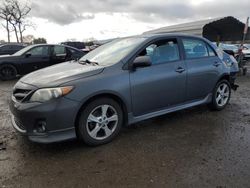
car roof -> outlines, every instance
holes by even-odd
[[[32,44],[34,45],[30,45],[30,47],[34,47],[43,46],[62,46],[67,47],[78,51],[82,51],[80,49],[74,48],[74,47],[62,44]]]
[[[179,33],[157,33],[155,34],[144,34],[132,36],[124,37],[125,38],[140,38],[140,37],[149,39],[153,40],[151,39],[155,39],[167,37],[190,37],[199,39],[204,40],[210,43],[212,42],[206,39],[206,38],[194,35]],[[121,39],[123,38],[119,38],[117,39]]]
[[[179,33],[158,33],[154,34],[145,34],[139,35],[147,38],[152,38],[167,37],[190,37],[204,39],[204,38],[199,36],[187,34]]]
[[[2,43],[4,44],[0,44],[0,47],[7,46],[25,46],[25,44],[21,43]]]

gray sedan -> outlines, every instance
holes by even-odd
[[[14,128],[34,142],[47,143],[56,142],[71,139],[76,137],[90,145],[100,145],[111,141],[117,136],[123,125],[132,124],[153,117],[207,103],[212,110],[222,110],[229,102],[232,89],[238,88],[234,83],[238,69],[238,64],[232,57],[225,61],[223,59],[223,52],[219,51],[212,43],[203,38],[185,35],[167,34],[155,34],[153,35],[143,35],[119,39],[113,41],[98,48],[76,61],[67,62],[36,71],[20,79],[14,87],[10,107],[13,115],[12,120]]]

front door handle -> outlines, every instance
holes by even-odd
[[[214,62],[213,66],[217,67],[221,64],[219,62]]]
[[[175,71],[179,73],[181,73],[185,71],[185,69],[181,67],[178,67]]]

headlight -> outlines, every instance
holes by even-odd
[[[34,92],[29,101],[32,102],[42,102],[49,101],[49,100],[58,98],[66,95],[72,91],[73,87],[74,86],[68,86],[66,87],[50,88],[38,89],[38,90]]]

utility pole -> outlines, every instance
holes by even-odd
[[[247,19],[243,33],[242,47],[244,45],[246,37],[248,30],[249,21],[249,17],[247,17]]]
[[[243,33],[243,37],[241,45],[239,51],[239,56],[238,63],[239,61],[239,66],[242,70],[243,75],[245,75],[247,71],[247,68],[244,66],[246,62],[242,59],[244,58],[243,55],[243,50],[246,37],[248,32],[249,18],[248,16],[247,19],[244,29]]]

